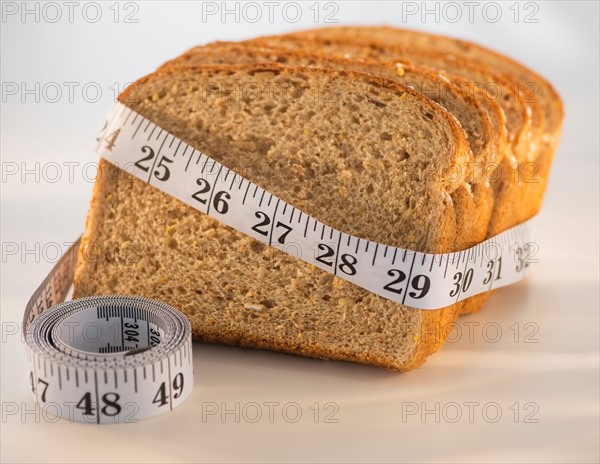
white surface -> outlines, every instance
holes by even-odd
[[[525,62],[552,81],[564,98],[567,116],[560,150],[557,154],[539,227],[540,261],[527,281],[498,292],[480,313],[459,320],[460,333],[420,369],[401,375],[372,367],[305,359],[281,354],[195,344],[196,387],[191,399],[171,414],[135,424],[102,427],[56,422],[43,412],[20,415],[35,410],[27,392],[24,351],[19,335],[10,335],[21,317],[26,300],[51,267],[58,248],[75,239],[83,228],[92,184],[82,176],[82,165],[97,161],[93,152],[94,135],[114,99],[111,85],[118,81],[120,87],[195,44],[217,39],[231,40],[311,26],[309,3],[302,4],[304,19],[292,25],[276,15],[273,23],[213,19],[203,22],[199,3],[139,3],[138,24],[113,23],[108,3],[102,7],[104,18],[92,25],[76,15],[73,24],[64,19],[56,23],[2,19],[2,82],[31,87],[56,82],[99,83],[103,98],[90,104],[76,91],[72,104],[65,93],[58,103],[26,101],[2,91],[2,182],[1,377],[2,422],[1,444],[2,462],[261,462],[310,461],[365,462],[598,462],[599,454],[598,121],[598,3],[539,2],[538,23],[513,22],[509,3],[502,3],[503,19],[494,25],[476,16],[473,22],[402,21],[400,2],[338,2],[340,23],[393,23],[461,36],[486,44]],[[33,169],[39,161],[42,178],[5,175],[13,167]],[[324,423],[325,403],[337,404],[336,423]],[[202,416],[213,409],[234,409],[240,403],[240,414]],[[435,410],[438,403],[441,415],[407,415],[413,408]],[[50,182],[55,175],[48,162],[58,162],[63,174],[57,182]],[[262,418],[253,424],[254,402],[262,406]],[[296,403],[302,412],[300,421],[292,423]],[[68,176],[68,162],[76,162],[73,179]],[[320,418],[314,422],[314,403],[319,403]],[[267,402],[276,402],[271,422]],[[532,413],[536,423],[525,423],[525,414]],[[497,409],[503,413],[498,422],[491,422]],[[468,403],[474,403],[474,417],[470,420]],[[458,405],[463,417],[453,423]],[[493,343],[498,326],[503,334]],[[521,412],[515,423],[514,410]]]

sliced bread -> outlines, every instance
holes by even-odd
[[[457,213],[450,195],[466,185],[452,167],[473,161],[463,129],[449,113],[419,93],[390,80],[358,72],[267,64],[241,65],[196,66],[161,70],[139,81],[123,93],[119,99],[140,114],[298,208],[329,225],[349,233],[386,244],[435,253],[454,251],[473,238],[457,235]],[[102,172],[96,183],[75,274],[75,297],[116,293],[141,295],[162,300],[184,311],[191,321],[195,339],[284,351],[309,356],[369,363],[399,370],[413,369],[439,348],[457,312],[456,306],[426,312],[396,304],[245,236],[103,161]]]
[[[387,78],[396,81],[421,93],[440,105],[456,117],[464,130],[474,157],[474,164],[466,167],[466,184],[455,190],[451,195],[456,208],[463,210],[464,214],[458,215],[458,236],[474,237],[475,243],[482,241],[486,236],[480,232],[487,230],[493,207],[493,192],[481,168],[474,168],[474,166],[483,166],[501,159],[504,141],[495,132],[486,109],[475,98],[430,70],[400,63],[384,63],[371,60],[352,60],[303,51],[288,51],[271,47],[264,47],[241,43],[216,42],[203,47],[196,47],[179,57],[166,63],[161,69],[193,65],[256,63],[273,62],[297,66],[305,66],[357,71]],[[497,117],[498,113],[493,113],[492,117]],[[494,124],[501,124],[503,120],[498,121]]]
[[[505,163],[505,155],[507,147],[507,134],[504,114],[497,103],[485,97],[481,88],[475,87],[477,99],[466,91],[450,82],[447,78],[429,69],[398,62],[382,62],[366,59],[350,59],[299,50],[294,51],[245,43],[216,42],[205,46],[195,47],[181,56],[164,64],[161,69],[172,67],[203,64],[221,64],[275,62],[293,65],[355,70],[389,78],[419,91],[452,113],[464,129],[474,157],[476,169],[467,171],[467,182],[451,194],[455,209],[460,212],[457,216],[458,236],[471,237],[477,243],[484,239],[488,230],[494,202],[494,194],[487,179],[490,171],[484,171],[483,166]],[[457,314],[479,311],[489,296],[487,292],[457,303]]]
[[[551,164],[561,133],[564,114],[562,100],[552,85],[545,79],[526,66],[504,55],[474,43],[462,40],[414,30],[400,29],[389,27],[333,27],[291,34],[299,39],[338,40],[362,41],[376,47],[399,48],[406,50],[432,50],[444,56],[444,61],[451,67],[455,61],[461,66],[467,61],[492,70],[495,76],[503,78],[520,100],[524,102],[531,113],[531,133],[522,141],[530,146],[528,150],[515,149],[517,172],[511,174],[520,192],[516,220],[520,222],[534,215],[539,211],[548,179]]]

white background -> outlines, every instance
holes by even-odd
[[[493,23],[495,10],[476,5],[472,23],[468,18],[468,5],[457,1],[464,18],[452,24],[455,9],[439,16],[403,15],[402,2],[338,2],[334,17],[342,24],[394,24],[463,37],[497,49],[521,61],[551,80],[565,101],[565,127],[539,223],[540,263],[534,267],[527,281],[498,292],[481,313],[461,319],[453,340],[418,370],[403,374],[347,363],[312,360],[276,353],[195,344],[196,387],[191,399],[171,414],[136,424],[97,427],[54,420],[35,409],[28,395],[24,351],[19,335],[11,335],[29,296],[53,265],[59,248],[64,249],[83,231],[94,171],[84,172],[85,164],[97,161],[93,151],[94,136],[114,100],[116,91],[192,46],[215,40],[235,40],[323,25],[323,14],[334,10],[321,3],[319,23],[315,23],[313,2],[301,2],[302,17],[296,23],[285,20],[282,1],[269,22],[268,5],[262,2],[263,18],[255,24],[248,21],[254,14],[203,17],[200,2],[136,2],[135,6],[100,4],[101,19],[93,23],[97,10],[77,1],[71,23],[67,4],[57,2],[63,17],[53,24],[58,10],[39,5],[40,16],[7,15],[7,3],[23,8],[19,2],[4,2],[1,27],[2,91],[1,128],[2,183],[1,214],[2,421],[2,462],[287,462],[335,461],[340,462],[599,462],[599,441],[598,128],[598,2],[557,2],[499,3],[502,19]],[[336,422],[325,422],[325,403],[337,404]],[[253,424],[249,403],[262,405],[263,417]],[[525,15],[536,10],[537,23],[524,22]],[[276,402],[272,422],[264,402]],[[420,13],[436,4],[415,2]],[[131,13],[138,23],[124,23],[126,13]],[[292,423],[297,406],[303,417]],[[216,407],[220,412],[210,416],[202,413]],[[240,413],[219,414],[227,409],[235,411],[238,402]],[[287,9],[289,21],[296,10]],[[16,406],[18,414],[5,414]],[[75,90],[70,102],[69,85]],[[315,408],[321,411],[315,423]]]

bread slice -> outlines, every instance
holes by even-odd
[[[464,185],[464,178],[457,178],[453,166],[473,161],[466,138],[455,118],[423,95],[392,81],[362,73],[268,64],[199,66],[158,71],[133,85],[120,96],[120,100],[147,118],[306,213],[339,230],[390,245],[435,253],[455,251],[472,237],[457,237],[457,213],[449,196]],[[316,357],[356,361],[404,371],[418,366],[442,345],[444,332],[456,317],[456,306],[433,311],[415,310],[389,301],[237,232],[103,161],[102,174],[96,183],[75,274],[75,297],[116,293],[141,295],[162,300],[182,310],[190,318],[195,339],[282,351]]]
[[[477,98],[449,81],[449,79],[429,69],[396,62],[382,62],[366,59],[361,60],[336,57],[299,50],[291,51],[271,46],[267,47],[248,43],[216,42],[208,45],[195,47],[179,57],[164,64],[161,69],[188,65],[275,62],[293,65],[322,67],[336,69],[347,69],[382,76],[411,87],[427,96],[453,114],[464,129],[478,169],[468,171],[466,184],[454,191],[451,195],[457,214],[457,235],[463,237],[472,237],[478,243],[484,239],[488,230],[494,203],[494,195],[482,166],[487,166],[491,163],[505,163],[505,155],[508,141],[504,114],[497,103],[485,97],[480,88],[475,88]],[[457,314],[477,312],[489,298],[489,293],[483,293],[457,303]]]
[[[528,199],[531,194],[536,195],[537,185],[528,183],[531,173],[526,171],[532,166],[527,163],[532,159],[537,148],[534,142],[542,136],[543,117],[535,104],[528,105],[522,93],[504,76],[495,72],[485,65],[466,60],[459,56],[444,54],[434,47],[400,46],[372,39],[369,34],[370,28],[364,28],[364,34],[342,34],[338,36],[328,30],[317,30],[283,36],[261,38],[250,41],[258,45],[286,47],[293,50],[309,49],[318,50],[331,55],[360,58],[367,57],[371,59],[383,61],[393,60],[408,61],[443,70],[453,82],[466,88],[478,87],[482,93],[489,88],[494,89],[502,98],[490,95],[482,100],[497,101],[504,111],[509,142],[506,154],[492,171],[485,169],[491,179],[495,194],[494,209],[488,230],[488,236],[493,236],[531,217],[533,209]],[[485,293],[464,301],[461,310],[464,314],[479,311],[490,294]],[[345,28],[332,28],[333,32]],[[545,169],[540,169],[542,175]]]
[[[412,30],[400,29],[389,27],[333,27],[290,34],[299,39],[338,40],[343,39],[353,41],[360,40],[376,46],[383,45],[387,48],[398,48],[424,50],[433,50],[446,56],[445,60],[450,66],[455,59],[462,63],[469,61],[485,67],[504,79],[516,92],[519,98],[526,103],[532,119],[531,134],[524,142],[530,145],[529,150],[516,150],[515,158],[518,163],[518,172],[512,173],[514,178],[520,180],[520,192],[518,213],[515,219],[520,222],[534,215],[539,211],[549,176],[550,167],[561,133],[564,114],[563,104],[559,95],[548,81],[524,65],[502,54],[468,41]]]
[[[160,69],[193,65],[256,63],[274,62],[297,66],[306,66],[355,71],[381,76],[395,81],[419,91],[454,115],[464,130],[476,163],[481,165],[500,160],[503,140],[498,139],[486,110],[476,99],[430,70],[399,63],[383,63],[371,60],[355,60],[331,57],[322,54],[300,51],[288,51],[271,47],[264,47],[238,43],[216,42],[206,46],[196,47],[179,57],[164,64]],[[485,235],[493,209],[493,192],[481,169],[470,169],[474,166],[467,166],[466,184],[453,192],[451,196],[456,208],[466,213],[458,215],[458,236],[474,238],[476,244],[485,239]],[[473,244],[465,243],[465,247]]]

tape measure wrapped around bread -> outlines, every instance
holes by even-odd
[[[488,236],[493,236],[532,217],[540,210],[550,171],[553,156],[557,148],[562,128],[564,113],[561,98],[548,81],[525,66],[506,56],[471,42],[419,31],[389,27],[344,26],[302,31],[280,36],[253,39],[249,43],[256,48],[274,48],[289,51],[317,50],[327,56],[342,56],[350,60],[372,60],[379,63],[410,63],[414,66],[422,66],[437,71],[441,77],[474,97],[486,108],[498,137],[497,158],[489,164],[480,164],[493,187],[494,195],[493,213],[488,228]],[[464,303],[461,313],[477,312],[490,294],[483,294]],[[181,61],[197,52],[193,49],[181,57]]]
[[[460,299],[481,285],[495,286],[488,274],[514,281],[523,273],[512,262],[500,272],[502,252],[483,262],[484,253],[470,246],[485,240],[495,198],[487,193],[482,173],[468,170],[474,159],[465,131],[448,111],[418,92],[384,77],[352,71],[264,63],[260,64],[181,66],[163,69],[131,86],[120,98],[133,117],[144,121],[130,143],[146,142],[127,154],[129,173],[103,160],[82,242],[75,280],[75,296],[117,293],[141,294],[173,304],[189,317],[195,339],[283,351],[317,357],[349,360],[403,370],[414,368],[441,346],[446,332],[465,304]],[[432,285],[436,257],[427,262],[427,255],[469,250],[447,264],[453,272],[438,281],[453,284],[437,299],[444,306],[434,310],[418,310],[421,298],[441,292],[440,285]],[[106,131],[100,141],[104,157],[121,156],[118,146],[125,139]],[[296,252],[288,241],[297,234],[295,243],[310,235],[313,248],[307,251],[302,243]],[[407,268],[394,263],[393,248],[407,251],[397,260],[413,260]],[[248,208],[233,191],[252,197],[259,207]],[[525,247],[521,228],[505,238]],[[249,230],[240,231],[226,224],[250,224]],[[182,172],[186,182],[171,182],[175,172]],[[490,151],[501,145],[492,133]],[[390,260],[390,266],[378,268],[378,260]],[[179,142],[191,149],[187,152],[177,152]],[[380,269],[369,277],[365,269]],[[484,118],[482,127],[494,127]],[[257,192],[242,190],[251,184]],[[295,221],[304,227],[298,233]]]

